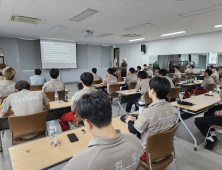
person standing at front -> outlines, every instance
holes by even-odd
[[[128,64],[126,63],[126,59],[124,58],[122,63],[121,64],[122,72],[121,73],[121,77],[126,77],[127,72],[127,68]]]

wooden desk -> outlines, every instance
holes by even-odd
[[[107,85],[104,86],[100,84],[92,84],[93,87],[98,88],[105,88],[106,86]],[[122,86],[123,85],[125,85],[125,82],[124,81],[118,82],[116,82]]]
[[[177,85],[184,86],[196,86],[202,84],[203,80],[197,80],[199,81],[194,81],[194,83],[192,83],[184,84],[180,82],[181,83],[176,83]]]
[[[57,135],[57,138],[60,143],[61,141],[61,145],[56,147],[51,146],[49,141],[50,141],[49,137],[47,137],[37,140],[30,142],[25,143],[20,145],[16,145],[9,148],[9,152],[11,160],[12,168],[14,170],[31,170],[44,169],[55,166],[59,164],[67,161],[74,155],[78,152],[85,148],[88,144],[91,138],[93,137],[87,129],[86,127],[82,127],[74,130],[68,131],[65,132]],[[123,132],[121,133],[125,133],[129,132],[128,129],[128,124],[121,122],[120,117],[112,118],[112,122],[115,129],[119,129]],[[69,133],[75,133],[79,140],[80,141],[76,142],[70,143],[69,138],[68,140],[67,134],[71,134]],[[87,132],[84,134],[80,133],[82,128],[83,129]],[[26,153],[25,151],[26,149],[30,149],[30,153]]]

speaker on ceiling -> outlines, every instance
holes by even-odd
[[[145,53],[146,53],[146,48],[145,44],[142,44],[141,47],[141,51]]]
[[[191,61],[191,54],[189,54],[189,61]]]

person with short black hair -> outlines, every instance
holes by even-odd
[[[218,72],[220,76],[222,76],[222,67],[220,65],[219,70]]]
[[[154,71],[154,77],[159,77],[159,75],[160,67],[155,67],[155,71],[154,69],[155,73]]]
[[[148,65],[147,69],[146,73],[147,71],[147,76],[153,76],[153,71],[151,69],[152,66],[150,65]]]
[[[118,81],[118,77],[116,73],[116,68],[114,66],[113,71],[113,77],[114,75],[117,79]]]
[[[149,83],[150,79],[147,78],[147,73],[144,71],[140,71],[138,74],[137,85],[136,83],[135,92],[136,93],[140,91],[141,95],[143,95],[147,92],[148,92],[149,87]],[[140,98],[141,97],[135,97],[137,98],[132,98],[127,101],[126,110],[126,111],[128,114],[131,110],[133,104],[137,103]],[[138,106],[135,105],[135,111],[138,110]]]
[[[51,79],[50,81],[45,83],[42,88],[42,91],[45,92],[50,92],[61,91],[65,90],[65,86],[63,82],[57,79],[57,78],[59,75],[59,70],[55,68],[53,68],[49,70],[50,75]]]
[[[190,65],[190,73],[193,73],[194,75],[194,69],[193,71],[194,66],[192,65]]]
[[[112,170],[117,169],[117,164],[121,165],[121,169],[136,169],[140,161],[140,158],[143,153],[142,145],[139,139],[135,135],[128,133],[123,133],[119,130],[115,130],[112,124],[112,108],[108,97],[102,92],[98,91],[99,92],[92,92],[88,94],[83,95],[79,100],[77,104],[77,111],[83,120],[84,124],[88,131],[85,133],[91,133],[94,137],[90,141],[88,147],[87,147],[78,153],[73,156],[69,162],[65,166],[62,170],[72,170],[76,169],[81,170],[98,170],[107,169]],[[105,159],[109,161],[100,161]]]
[[[35,75],[30,77],[30,81],[31,85],[42,85],[46,82],[46,78],[42,77],[41,75],[42,71],[38,68],[36,69],[35,69],[34,73],[35,71]]]
[[[168,70],[162,69],[159,71],[159,77],[164,77],[165,78],[170,82],[171,88],[175,88],[175,86],[172,81],[172,79],[167,76],[166,77],[167,71]]]
[[[140,138],[143,144],[144,153],[142,157],[140,158],[145,161],[146,161],[146,145],[149,134],[154,133],[166,131],[170,129],[174,126],[175,114],[177,112],[176,108],[175,108],[167,102],[165,100],[171,88],[169,81],[167,79],[159,77],[155,77],[149,81],[149,92],[148,90],[149,96],[153,102],[138,115],[138,117],[134,117],[133,115],[127,115],[121,116],[121,120],[124,122],[128,123],[128,128],[131,133],[140,135]]]
[[[15,88],[17,93],[10,94],[3,102],[2,106],[1,107],[1,115],[4,116],[8,116],[14,113],[15,116],[23,116],[32,114],[40,112],[44,110],[50,109],[50,105],[49,100],[46,95],[45,93],[38,91],[30,91],[30,85],[27,81],[21,80],[22,81],[18,81],[15,85]],[[39,134],[40,133],[35,133],[34,134],[26,135],[18,138],[20,138],[29,139]]]
[[[173,80],[172,81],[174,82],[176,78],[181,78],[181,74],[180,70],[179,72],[180,68],[179,66],[176,66],[174,67],[175,73],[173,77]]]
[[[88,94],[94,91],[99,91],[93,87],[92,86],[93,78],[94,78],[92,74],[88,72],[85,72],[81,74],[80,79],[84,88],[80,91],[77,92],[72,96],[71,101],[71,112],[66,113],[62,115],[62,116],[58,118],[62,131],[65,131],[70,130],[69,122],[76,122],[76,117],[74,116],[75,112],[75,110],[77,103],[81,96]]]
[[[140,72],[141,68],[141,66],[137,66],[137,71],[136,69],[135,74],[138,78],[138,73]]]
[[[147,66],[147,64],[144,64],[143,67],[144,67],[143,71],[148,71]]]
[[[107,71],[107,74],[106,74],[104,79],[102,83],[99,83],[103,86],[106,86],[107,84],[107,90],[103,90],[104,93],[108,95],[109,93],[109,88],[110,84],[117,84],[117,82],[118,82],[116,77],[114,76],[113,75],[113,68],[109,68]]]
[[[97,69],[96,68],[92,68],[92,72],[94,79],[93,77],[93,81],[101,81],[102,80],[100,76],[95,73],[97,73]]]
[[[219,76],[218,69],[219,71],[218,67],[212,67],[212,73],[211,77],[212,77],[215,83],[216,83],[217,80],[219,80]]]
[[[190,65],[186,65],[185,75],[187,73],[191,73]]]
[[[126,86],[122,87],[122,90],[128,90],[131,82],[137,82],[137,76],[135,74],[135,69],[131,67],[129,70],[128,75],[127,73],[125,84],[126,82]]]
[[[14,82],[14,78],[16,73],[16,70],[11,67],[7,67],[3,69],[2,73],[5,80],[3,80],[0,84],[0,96],[2,96],[6,97],[10,95],[11,94],[16,92],[15,87],[16,82]]]

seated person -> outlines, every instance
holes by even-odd
[[[215,83],[216,83],[217,80],[219,80],[219,75],[218,70],[220,70],[216,67],[212,67],[212,73],[211,77],[212,77]]]
[[[3,69],[2,73],[5,79],[5,81],[1,83],[0,84],[0,96],[4,96],[4,97],[16,92],[15,87],[16,82],[15,84],[14,79],[16,73],[15,69],[14,69],[10,67],[7,67]]]
[[[116,68],[113,68],[113,77],[114,75],[117,79],[118,81],[118,76],[116,74]]]
[[[157,67],[155,68],[154,77],[159,77],[159,75],[160,67]]]
[[[222,75],[222,68],[221,66],[218,72],[221,77]]]
[[[153,76],[153,71],[151,69],[152,66],[150,64],[147,68],[149,69],[145,72],[147,72],[147,76]]]
[[[131,115],[122,115],[121,120],[126,122],[127,124],[128,122],[128,128],[131,133],[140,135],[140,140],[142,141],[143,145],[144,155],[140,158],[145,161],[146,161],[146,147],[147,139],[149,134],[154,133],[166,131],[170,129],[174,126],[174,117],[176,112],[177,112],[176,108],[175,108],[167,102],[165,100],[171,88],[168,80],[164,78],[159,77],[155,77],[149,81],[149,96],[152,100],[153,101],[149,106],[149,107],[144,109],[142,113],[139,114],[137,118]],[[158,161],[160,160],[155,160]]]
[[[166,77],[167,71],[165,69],[161,69],[159,72],[159,77],[164,77],[165,78],[170,82],[171,88],[175,88],[175,86],[172,81],[172,79],[167,76]]]
[[[63,82],[57,79],[57,78],[59,75],[59,70],[55,68],[53,68],[49,70],[50,75],[51,79],[50,81],[45,83],[42,88],[42,90],[45,94],[45,92],[50,92],[61,91],[65,90],[65,86]]]
[[[96,92],[92,92],[88,94],[83,95],[79,100],[77,104],[77,111],[82,118],[87,129],[87,133],[91,133],[94,137],[90,141],[87,147],[78,153],[74,155],[68,163],[62,170],[103,170],[107,169],[112,170],[129,169],[136,170],[140,161],[140,158],[143,153],[142,145],[138,138],[134,135],[129,133],[123,133],[117,129],[115,130],[112,124],[112,108],[110,102],[108,98],[105,94],[100,91]]]
[[[173,83],[176,79],[177,78],[181,78],[181,72],[179,71],[180,67],[178,66],[176,66],[174,67],[175,73],[173,77],[173,81],[172,79]]]
[[[88,72],[85,72],[81,74],[80,79],[84,88],[80,91],[77,92],[72,96],[71,101],[71,112],[66,113],[62,115],[62,116],[58,118],[58,120],[60,124],[62,131],[66,131],[70,129],[69,123],[67,122],[76,122],[76,119],[74,115],[75,113],[75,108],[78,101],[80,97],[84,95],[84,94],[88,94],[92,92],[93,91],[98,91],[98,90],[91,86],[93,81],[93,76],[92,74]]]
[[[149,83],[150,79],[147,78],[147,73],[144,71],[140,71],[138,74],[137,84],[135,90],[136,93],[140,91],[141,95],[143,95],[147,92],[148,92],[149,87]],[[129,99],[127,102],[126,108],[126,112],[130,113],[129,112],[131,111],[132,105],[138,102],[138,99],[140,99],[140,97],[136,97],[136,98]],[[135,106],[135,111],[139,109],[137,108],[139,107]]]
[[[143,71],[148,71],[147,66],[147,64],[144,64],[143,67],[144,67]]]
[[[135,74],[138,78],[138,73],[140,72],[141,68],[141,66],[137,66],[137,72],[136,70]]]
[[[193,71],[194,66],[192,65],[190,65],[190,73],[193,73],[194,75],[194,69]]]
[[[42,77],[41,75],[42,71],[38,68],[39,69],[35,69],[35,75],[30,77],[30,81],[31,85],[42,85],[46,82],[46,78]]]
[[[196,89],[189,89],[185,91],[184,96],[187,98],[189,98],[189,93],[190,95],[195,93],[196,94],[202,94],[206,93],[206,89],[209,84],[213,84],[214,82],[213,78],[211,77],[212,71],[213,70],[207,69],[206,69],[204,73],[204,79],[201,85],[201,87],[199,87]]]
[[[126,82],[125,80],[126,86],[121,88],[123,89],[121,90],[128,90],[131,82],[137,82],[137,76],[135,74],[135,69],[134,68],[130,68],[128,73],[126,77]]]
[[[117,82],[118,82],[116,77],[114,76],[113,75],[113,70],[114,69],[110,68],[107,70],[107,74],[106,74],[103,82],[99,84],[103,85],[101,86],[106,86],[107,84],[107,90],[103,90],[104,93],[108,95],[109,93],[108,94],[109,90],[109,85],[112,84],[117,84]]]
[[[195,124],[200,131],[203,135],[205,138],[209,130],[209,126],[212,125],[217,125],[222,126],[222,105],[219,105],[209,109],[208,111],[204,113],[204,117],[200,118],[201,117],[195,118]],[[216,145],[217,145],[218,141],[219,141],[217,137],[216,138],[215,130],[216,129],[212,128],[207,137],[207,139],[204,147],[206,148],[204,149],[211,150],[211,152]],[[222,82],[221,80],[217,80],[217,82],[220,86],[220,97],[222,101]]]
[[[186,75],[186,73],[191,73],[190,65],[188,65],[187,64],[186,69],[184,74]]]
[[[102,80],[100,76],[95,73],[97,73],[97,69],[96,68],[92,68],[93,81],[101,81]]]
[[[2,73],[3,70],[1,68],[0,73],[0,82],[1,84],[4,80],[4,77]]]
[[[29,91],[30,89],[30,85],[27,81],[21,80],[22,81],[18,81],[15,85],[15,88],[17,93],[11,94],[5,99],[1,107],[1,115],[4,116],[9,116],[13,114],[13,111],[15,116],[19,116],[28,115],[40,112],[44,110],[50,109],[50,105],[49,100],[46,95],[42,92],[34,91]],[[35,133],[33,134],[22,136],[19,138],[27,139],[31,138],[39,134],[40,133]],[[33,100],[20,100],[23,98],[28,98]]]

